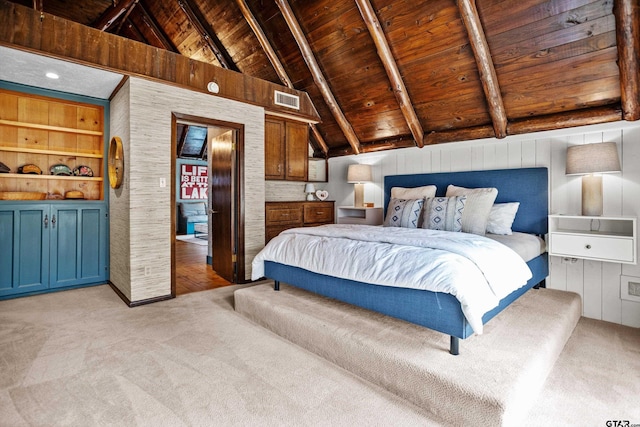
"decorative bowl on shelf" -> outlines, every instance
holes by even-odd
[[[36,192],[23,192],[9,191],[7,192],[0,192],[0,200],[44,200],[48,193]]]

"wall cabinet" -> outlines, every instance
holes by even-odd
[[[65,288],[107,281],[107,221],[106,208],[103,203],[89,202],[27,203],[16,204],[0,204],[0,245],[2,245],[2,257],[0,257],[0,297],[18,295],[58,288]]]
[[[307,181],[308,171],[308,143],[309,145],[308,125],[304,123],[269,117],[265,121],[265,179],[276,180]]]
[[[330,224],[334,222],[334,201],[310,201],[306,202],[266,202],[265,209],[266,243],[283,231],[292,228],[308,226],[316,226],[326,224]]]
[[[36,192],[63,197],[67,191],[75,190],[83,193],[85,200],[104,200],[103,174],[104,162],[104,110],[102,106],[0,89],[0,161],[10,168],[10,173],[0,173],[0,192]],[[51,175],[49,171],[52,165],[63,164],[72,169],[81,166],[87,166],[93,171],[93,176],[73,176]],[[42,175],[24,174],[17,173],[19,167],[27,164],[36,164],[42,171]]]
[[[586,259],[609,262],[636,264],[637,260],[636,247],[636,217],[575,216],[564,215],[549,215],[549,255],[556,256]]]

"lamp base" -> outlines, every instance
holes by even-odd
[[[354,207],[364,207],[364,183],[355,183],[354,186]]]
[[[582,216],[601,216],[603,213],[603,194],[602,175],[594,175],[586,175],[582,177]]]

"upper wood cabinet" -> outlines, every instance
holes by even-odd
[[[265,179],[274,180],[306,181],[308,172],[308,125],[304,123],[286,120],[278,118],[268,117],[265,122]]]
[[[0,192],[34,192],[54,194],[64,197],[66,192],[71,190],[82,191],[85,200],[104,200],[103,178],[104,148],[104,110],[102,106],[46,97],[0,89],[0,161],[10,168],[10,173],[0,173]],[[87,166],[92,170],[92,176],[75,176],[51,175],[50,168],[58,164],[64,164],[73,171],[75,167]],[[24,174],[17,173],[19,167],[27,164],[35,164],[42,170],[42,175]]]

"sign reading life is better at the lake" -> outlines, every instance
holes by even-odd
[[[182,164],[180,174],[181,199],[208,199],[208,173],[207,166],[199,165]]]

